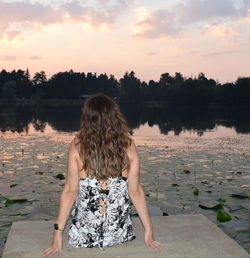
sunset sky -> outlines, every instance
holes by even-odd
[[[12,70],[29,68],[31,74],[38,71],[44,70],[48,77],[57,72],[71,69],[81,72],[92,72],[113,74],[118,78],[122,77],[125,72],[133,70],[140,79],[147,81],[151,79],[158,80],[162,73],[169,72],[172,76],[176,72],[180,72],[186,77],[195,76],[200,72],[204,72],[208,78],[213,78],[221,82],[233,82],[240,76],[250,76],[250,0],[90,0],[0,0],[0,69]]]

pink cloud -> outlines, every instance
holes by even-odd
[[[238,53],[240,51],[233,50],[229,50],[227,51],[215,52],[211,52],[207,54],[201,56],[204,57],[213,57],[211,58],[223,55],[226,55]]]
[[[57,23],[64,23],[68,22],[75,23],[87,23],[94,27],[98,27],[103,24],[109,25],[111,27],[122,12],[127,9],[129,0],[118,0],[114,1],[106,0],[106,5],[100,5],[101,1],[97,0],[100,4],[97,6],[93,6],[87,1],[80,1],[74,0],[68,3],[57,6],[59,7],[47,6],[39,3],[23,2],[0,2],[0,8],[1,12],[0,21],[0,39],[4,36],[8,39],[12,39],[23,32],[27,28],[34,28],[46,26]],[[15,28],[10,30],[12,28],[17,24],[21,25],[22,29]]]
[[[211,24],[213,25],[207,24],[209,25],[205,25],[205,32],[210,34],[217,39],[224,40],[235,39],[241,31],[239,27],[235,27],[224,25],[226,24],[217,25],[217,24],[215,25]]]
[[[150,13],[142,20],[136,23],[137,31],[136,36],[147,38],[174,37],[181,36],[185,35],[183,33],[189,28],[196,24],[203,22],[210,23],[220,23],[226,19],[236,20],[243,17],[247,17],[248,13],[249,0],[245,0],[242,6],[236,8],[232,0],[186,0],[177,5],[175,9],[173,10],[162,9],[154,11]]]
[[[178,22],[176,14],[167,10],[159,10],[150,14],[143,20],[137,23],[136,25],[139,29],[139,32],[136,33],[135,36],[140,36],[148,38],[157,38],[163,36],[174,36],[179,35],[181,28]]]
[[[34,55],[35,56],[30,56],[29,59],[32,60],[41,60],[42,58],[42,57]]]
[[[17,56],[13,55],[6,55],[2,57],[0,57],[0,60],[5,61],[16,61],[17,60]]]

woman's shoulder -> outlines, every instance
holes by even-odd
[[[136,147],[135,140],[131,137],[130,136],[131,142],[127,149],[127,154],[129,158],[132,158],[136,152]]]
[[[135,142],[134,138],[130,136],[129,139],[130,139],[128,147],[128,150],[132,149],[130,148],[135,148]]]
[[[72,140],[71,139],[70,145],[70,149],[75,152],[78,153],[79,153],[80,148],[80,144],[79,144],[80,142],[78,137],[77,136],[76,134]]]

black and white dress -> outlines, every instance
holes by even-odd
[[[131,211],[130,207],[127,183],[128,179],[119,175],[118,177],[110,178],[108,180],[107,188],[103,190],[98,179],[88,177],[79,179],[79,186],[74,208],[71,213],[71,221],[68,238],[69,244],[75,247],[98,247],[104,251],[103,247],[122,243],[135,238],[131,220]],[[105,212],[100,212],[105,202]]]

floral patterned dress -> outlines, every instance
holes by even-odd
[[[120,176],[112,178],[109,178],[105,190],[97,179],[88,177],[79,179],[79,183],[78,194],[76,198],[75,205],[71,213],[71,221],[68,238],[69,244],[75,247],[98,247],[103,251],[105,246],[111,246],[116,244],[120,244],[129,240],[135,239],[135,235],[133,229],[131,219],[131,211],[129,201],[127,182],[127,178]],[[105,211],[101,210],[104,206]]]

